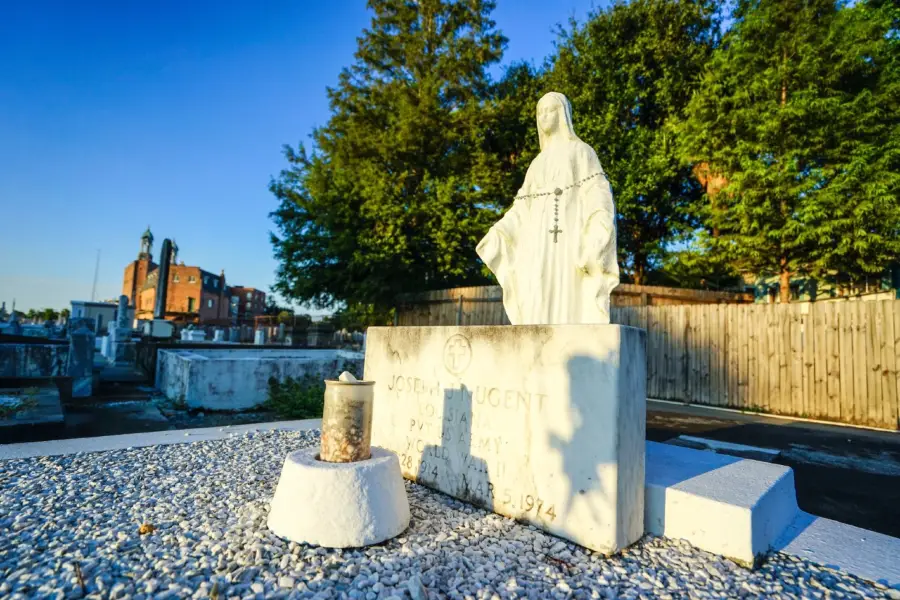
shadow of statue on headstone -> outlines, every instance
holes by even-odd
[[[588,456],[596,456],[598,445],[606,444],[615,445],[615,426],[611,425],[605,430],[612,434],[605,439],[596,428],[588,425],[599,421],[597,417],[609,411],[609,407],[603,406],[604,394],[598,393],[597,386],[604,383],[602,377],[586,377],[585,373],[602,373],[603,362],[591,356],[576,356],[568,360],[570,408],[573,430],[568,440],[552,432],[549,437],[549,446],[560,452],[564,474],[568,485],[568,492],[559,512],[559,516],[570,516],[570,511],[577,510],[590,517],[591,523],[602,523],[614,513],[615,505],[610,505],[605,511],[600,508],[602,504],[614,503],[614,496],[604,489],[602,477],[604,469],[617,469],[615,462],[598,462],[586,460]],[[615,457],[615,449],[611,447],[601,454]],[[613,411],[611,418],[617,418]]]
[[[474,455],[473,430],[472,393],[464,384],[457,388],[445,389],[443,395],[443,411],[434,415],[440,418],[440,444],[425,444],[422,448],[421,461],[418,466],[415,482],[442,491],[462,500],[493,511],[494,499],[494,487],[491,481],[487,461],[483,458]],[[408,444],[421,439],[415,436],[414,430],[407,440]]]

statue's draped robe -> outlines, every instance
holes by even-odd
[[[610,185],[592,148],[576,138],[549,144],[532,162],[512,207],[491,229],[477,247],[478,254],[496,276],[503,290],[503,303],[512,325],[540,324],[609,323],[609,294],[620,281],[616,258],[615,210]],[[557,188],[564,190],[558,201],[558,241],[554,243],[554,192]],[[564,188],[591,175],[598,174],[579,186]],[[544,192],[551,194],[534,198],[518,198]]]

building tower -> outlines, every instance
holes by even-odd
[[[173,237],[172,242],[172,246],[170,256],[170,264],[174,267],[177,263],[177,257],[179,249],[177,243]]]
[[[122,294],[128,297],[130,306],[134,308],[139,308],[137,305],[138,295],[146,280],[149,273],[157,267],[152,261],[151,255],[154,238],[148,225],[148,227],[141,237],[141,241],[140,246],[141,250],[137,258],[126,266],[123,281]]]
[[[150,229],[149,224],[146,230],[141,237],[141,250],[138,256],[138,260],[152,260],[152,247],[154,238]]]

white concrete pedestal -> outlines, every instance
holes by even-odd
[[[698,548],[727,557],[748,567],[753,567],[768,553],[784,530],[795,518],[798,512],[792,471],[789,467],[648,441],[646,454],[645,525],[648,533],[687,541]]]
[[[319,448],[309,448],[293,452],[286,458],[272,502],[267,525],[276,535],[298,543],[305,543],[334,548],[360,547],[382,542],[400,534],[408,527],[410,518],[409,506],[397,456],[393,452],[372,446],[370,460],[348,463],[331,463],[317,460]]]

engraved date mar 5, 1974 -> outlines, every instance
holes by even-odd
[[[508,506],[513,510],[520,510],[526,513],[533,512],[537,516],[553,521],[556,517],[554,506],[546,503],[541,499],[535,496],[528,494],[516,494],[505,488],[501,493],[500,502],[504,505]]]

